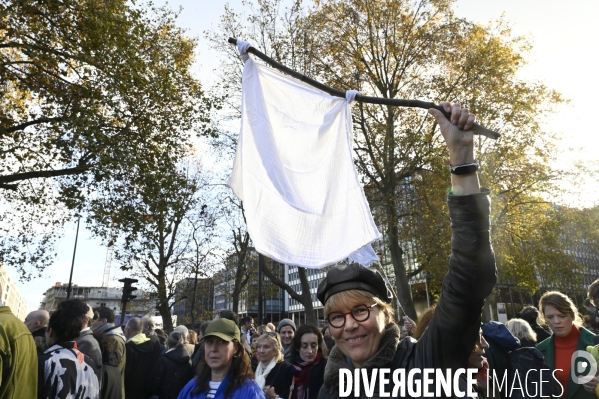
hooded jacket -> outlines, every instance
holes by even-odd
[[[103,353],[102,357],[103,367],[102,385],[101,394],[101,399],[119,399],[123,398],[123,389],[121,377],[121,374],[118,368],[121,361],[121,356],[118,350],[116,349],[108,353]]]
[[[157,360],[155,356],[155,349],[153,343],[143,334],[138,334],[130,339],[126,344],[126,352],[127,360],[125,366],[125,395],[127,399],[146,399],[147,392],[154,365],[156,364]]]
[[[106,334],[109,338],[114,340],[115,344],[115,351],[118,352],[119,361],[118,368],[121,378],[121,385],[122,399],[126,399],[125,392],[125,375],[126,353],[125,347],[126,339],[121,327],[116,325],[113,323],[107,323],[94,330]]]
[[[418,341],[408,336],[400,341],[400,330],[393,322],[386,326],[377,351],[362,367],[372,369],[376,368],[405,369],[407,374],[411,368],[459,369],[463,368],[479,335],[480,325],[480,317],[485,298],[491,293],[496,281],[495,259],[491,246],[489,231],[490,202],[488,197],[489,191],[484,188],[480,193],[464,196],[448,195],[448,206],[452,231],[451,245],[452,251],[449,263],[449,270],[443,281],[442,292],[430,324]],[[337,398],[339,394],[339,368],[354,369],[337,345],[331,351],[325,371],[324,385],[319,394],[319,399]],[[360,389],[360,396],[365,397],[364,389]],[[378,380],[374,387],[378,391]],[[379,397],[377,392],[373,397]]]
[[[162,355],[152,373],[148,395],[155,395],[160,399],[176,399],[182,389],[193,377],[193,370],[190,362],[190,358],[188,352],[185,347],[181,346],[169,351]]]

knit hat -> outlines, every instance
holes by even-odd
[[[293,329],[295,333],[296,329],[296,326],[293,320],[285,318],[280,321],[277,327],[277,331],[279,334],[283,326],[291,326]]]

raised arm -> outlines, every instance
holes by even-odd
[[[429,109],[429,113],[436,119],[446,143],[449,153],[449,161],[451,166],[469,165],[475,163],[473,139],[473,133],[469,130],[474,121],[475,116],[466,109],[462,109],[459,104],[451,104],[447,102],[439,103],[447,112],[451,112],[451,122],[442,113],[435,109]],[[453,195],[467,195],[480,192],[480,187],[477,172],[466,174],[452,174],[451,177]]]
[[[490,202],[488,197],[489,191],[480,189],[476,168],[471,166],[461,170],[464,174],[451,174],[453,191],[448,197],[448,207],[452,232],[451,243],[452,251],[449,263],[449,270],[443,282],[442,292],[431,323],[416,345],[416,351],[413,366],[443,368],[460,368],[465,366],[474,342],[477,338],[480,325],[480,317],[485,298],[491,293],[496,281],[495,259],[491,246],[489,231]],[[451,120],[447,120],[443,114],[435,110],[428,111],[436,118],[448,148],[451,166],[474,164],[473,135],[468,130],[474,120],[474,116],[457,104],[442,103],[441,105],[451,114]]]

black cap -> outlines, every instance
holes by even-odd
[[[320,284],[317,291],[317,297],[323,305],[333,295],[339,292],[349,290],[363,290],[371,293],[386,303],[391,303],[392,296],[385,283],[382,277],[378,272],[365,267],[356,263],[353,263],[343,268],[334,268],[330,270],[325,278]]]

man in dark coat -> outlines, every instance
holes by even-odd
[[[77,349],[92,359],[95,366],[94,371],[100,383],[100,387],[102,384],[102,353],[98,341],[94,338],[93,333],[90,327],[93,321],[94,313],[91,307],[87,305],[88,310],[83,319],[81,330],[78,338],[74,339],[77,344]]]
[[[47,348],[46,343],[46,339],[45,335],[50,317],[48,311],[44,310],[36,310],[29,313],[26,318],[24,322],[34,338],[38,355],[41,355]]]
[[[142,333],[142,322],[140,318],[132,318],[127,324],[125,328],[125,335],[128,339],[126,345],[125,384],[125,397],[128,399],[146,399],[147,392],[153,368],[158,360],[159,352],[157,353],[154,345],[146,335]]]
[[[150,340],[155,347],[156,355],[157,360],[163,352],[164,345],[162,345],[160,340],[158,336],[154,330],[155,328],[155,324],[151,317],[145,316],[141,318],[142,324],[142,333],[146,335]]]

